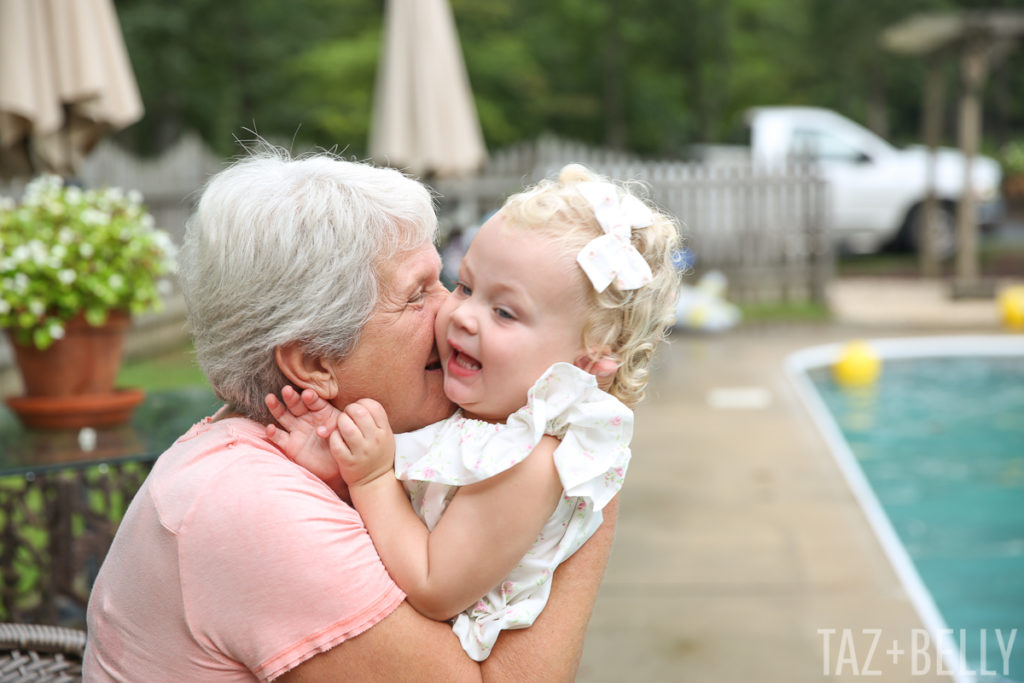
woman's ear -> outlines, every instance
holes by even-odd
[[[290,343],[274,348],[275,359],[279,368],[286,378],[300,390],[308,388],[312,389],[322,398],[329,401],[337,396],[339,384],[336,380],[332,367],[325,363],[322,358],[312,356],[298,343]]]

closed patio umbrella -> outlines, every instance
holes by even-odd
[[[476,171],[486,161],[486,151],[450,6],[446,0],[387,0],[384,39],[377,75],[370,138],[370,153],[375,160],[419,175],[458,176]]]
[[[143,116],[143,107],[112,0],[0,0],[0,177],[27,175],[47,171],[73,177],[79,162],[105,134],[131,125]]]

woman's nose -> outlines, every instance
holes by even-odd
[[[450,295],[449,291],[439,281],[435,286],[431,288],[427,295],[428,301],[435,311],[435,312],[443,305]]]

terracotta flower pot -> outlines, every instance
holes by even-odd
[[[82,314],[66,323],[65,336],[44,350],[18,343],[8,334],[25,390],[24,396],[8,398],[8,405],[26,425],[34,427],[75,429],[87,426],[100,427],[110,426],[127,421],[144,396],[140,390],[115,390],[115,382],[121,361],[124,337],[130,324],[129,314],[117,312],[110,315],[106,324],[99,327],[90,326]]]

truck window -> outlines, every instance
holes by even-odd
[[[794,129],[790,145],[789,155],[794,158],[818,161],[843,161],[854,163],[863,161],[868,157],[862,150],[850,144],[845,140],[829,132],[813,129]]]

